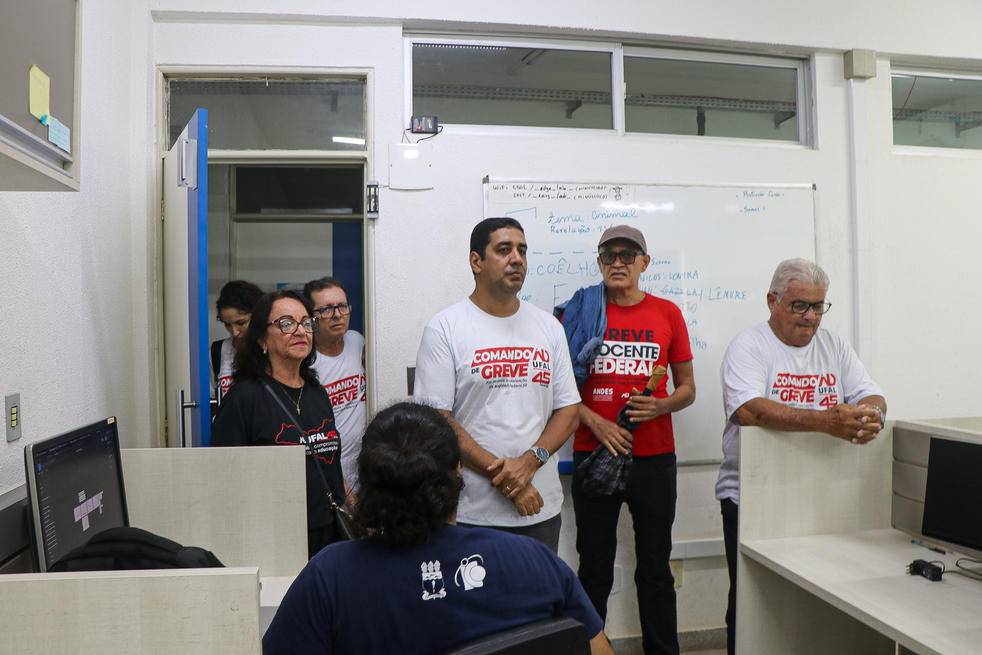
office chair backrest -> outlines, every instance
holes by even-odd
[[[441,655],[588,655],[590,651],[588,634],[585,625],[571,618],[557,618],[531,623],[482,637],[448,651],[444,651]]]

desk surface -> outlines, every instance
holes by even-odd
[[[926,655],[979,654],[982,641],[982,582],[959,575],[945,574],[942,581],[932,582],[922,577],[906,575],[906,567],[913,559],[939,560],[945,563],[949,571],[955,569],[956,554],[942,555],[913,544],[909,535],[894,529],[882,529],[862,532],[746,541],[741,544],[741,552],[858,620],[915,652]]]

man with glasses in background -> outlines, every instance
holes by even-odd
[[[330,397],[341,442],[341,460],[343,475],[351,490],[357,493],[358,483],[357,460],[366,423],[366,379],[364,367],[364,338],[359,332],[349,329],[352,307],[341,282],[332,276],[309,281],[304,287],[303,293],[310,300],[318,326],[315,339],[316,357],[312,367]]]
[[[576,545],[579,556],[578,577],[601,618],[606,618],[607,602],[613,585],[618,521],[622,504],[627,503],[633,519],[636,562],[635,578],[644,652],[678,654],[676,595],[670,561],[677,492],[677,473],[672,413],[688,407],[696,397],[689,335],[680,309],[672,302],[646,293],[639,287],[640,277],[651,261],[643,234],[630,225],[608,227],[599,240],[597,261],[604,283],[579,290],[566,305],[561,319],[569,341],[581,397],[579,428],[575,434],[572,491],[577,528]],[[595,490],[584,482],[597,473],[589,468],[597,458],[587,459],[597,449],[605,449],[616,458],[630,458],[630,475],[623,491]],[[668,393],[667,377],[662,378],[651,395],[641,394],[657,365],[670,368],[673,390]],[[633,431],[617,424],[616,417],[625,404],[627,417],[635,425]]]
[[[845,340],[818,326],[831,305],[826,299],[829,280],[825,272],[812,261],[791,258],[780,263],[773,276],[767,298],[770,320],[744,330],[732,340],[720,365],[726,423],[722,439],[724,457],[716,487],[716,498],[720,500],[730,584],[727,613],[728,653],[733,654],[735,646],[735,629],[740,426],[755,426],[784,431],[819,432],[857,444],[865,444],[875,438],[883,426],[887,407],[883,392],[870,377],[855,352]]]

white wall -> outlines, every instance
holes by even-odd
[[[816,183],[818,258],[832,278],[832,309],[824,325],[853,338],[853,291],[849,85],[842,79],[842,49],[871,48],[918,64],[947,57],[982,70],[976,27],[982,23],[982,4],[969,0],[948,0],[901,11],[888,0],[860,3],[832,0],[809,5],[806,16],[775,0],[666,2],[615,0],[599,5],[559,1],[479,3],[385,0],[364,4],[302,0],[207,0],[83,1],[82,192],[75,194],[0,194],[0,273],[4,282],[4,320],[0,325],[0,392],[22,392],[26,439],[0,448],[0,488],[21,482],[22,444],[111,413],[119,415],[128,446],[154,444],[160,427],[159,312],[156,111],[155,66],[357,67],[371,69],[370,176],[387,183],[387,146],[400,140],[403,123],[403,29],[492,31],[625,41],[727,44],[774,53],[814,54],[817,147],[690,138],[584,132],[513,136],[447,131],[432,141],[435,187],[427,191],[381,190],[381,216],[371,229],[375,255],[372,348],[375,355],[375,401],[383,405],[405,396],[405,367],[412,364],[423,324],[435,312],[471,290],[466,260],[468,234],[482,212],[482,176],[637,182]],[[862,84],[872,127],[867,139],[869,159],[858,177],[872,240],[860,263],[871,271],[869,302],[859,308],[871,329],[869,366],[887,392],[892,418],[979,415],[972,344],[979,312],[973,291],[982,271],[975,249],[982,231],[972,195],[982,172],[982,153],[896,149],[891,146],[889,56],[881,54],[878,77]],[[718,510],[712,498],[713,469],[682,472],[676,538],[719,536]],[[721,626],[725,570],[717,560],[709,571],[699,562],[698,595],[681,597],[682,617],[682,628]],[[630,610],[628,598],[617,611]]]
[[[150,444],[152,403],[148,343],[148,194],[152,193],[144,176],[147,132],[140,110],[147,101],[146,77],[148,16],[126,0],[111,2],[82,2],[81,79],[81,191],[77,193],[0,193],[0,271],[2,307],[0,339],[0,394],[21,393],[23,439],[10,443],[0,439],[0,489],[23,483],[23,444],[114,414],[118,416],[125,446]]]

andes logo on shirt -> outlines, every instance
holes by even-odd
[[[340,449],[340,441],[338,432],[334,429],[326,430],[328,424],[334,422],[324,418],[321,425],[317,428],[304,432],[301,438],[301,430],[296,425],[283,423],[278,434],[274,437],[274,443],[282,445],[305,445],[307,455],[313,455],[330,464],[333,462]]]
[[[822,374],[803,374],[781,373],[777,374],[770,392],[771,399],[786,405],[798,407],[808,407],[813,406],[830,407],[838,405],[837,378],[834,373],[829,372]]]
[[[530,383],[548,386],[551,378],[550,353],[546,348],[520,347],[498,347],[475,350],[469,370],[472,375],[479,375],[488,382],[490,388],[507,387],[525,387]],[[531,381],[527,378],[532,374]]]

